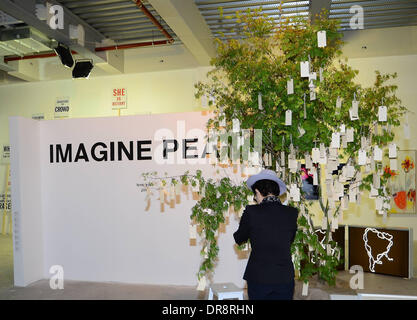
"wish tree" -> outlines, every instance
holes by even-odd
[[[207,75],[207,81],[196,83],[196,97],[207,101],[214,114],[207,124],[208,153],[214,165],[238,167],[243,178],[267,168],[275,171],[286,184],[288,204],[299,209],[298,230],[291,250],[297,275],[306,284],[314,275],[334,286],[337,267],[341,262],[341,249],[332,238],[332,233],[343,220],[343,211],[347,210],[350,202],[359,205],[365,190],[375,201],[376,213],[386,217],[389,208],[390,190],[386,187],[390,176],[382,163],[384,158],[389,159],[390,170],[396,170],[396,150],[393,128],[400,125],[400,119],[406,110],[395,94],[397,86],[389,83],[396,75],[377,72],[374,84],[366,88],[353,81],[358,73],[340,58],[343,43],[338,21],[319,16],[314,21],[298,18],[282,20],[279,26],[260,11],[236,12],[236,32],[242,36],[237,39],[216,40],[217,56],[211,60],[213,68]],[[203,238],[201,251],[204,258],[198,273],[200,288],[204,288],[206,277],[214,270],[218,251],[217,240],[219,225],[224,222],[231,207],[241,215],[244,206],[248,204],[253,195],[244,184],[234,185],[228,176],[220,180],[204,179],[200,171],[193,175],[186,171],[181,177],[161,180],[171,185],[181,183],[189,186],[200,195],[190,217]],[[310,179],[317,190],[319,207],[315,205],[303,188],[304,179]],[[322,218],[321,230],[325,235],[320,240],[312,219],[313,214]],[[164,185],[151,183],[147,186],[157,186],[163,195]],[[154,176],[147,174],[145,181],[154,181]]]

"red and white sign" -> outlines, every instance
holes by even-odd
[[[127,109],[127,89],[125,88],[116,88],[112,90],[112,110],[125,109]]]

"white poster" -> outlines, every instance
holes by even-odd
[[[111,97],[112,110],[125,109],[127,109],[127,89],[125,88],[116,88],[112,90],[112,99]]]
[[[59,97],[56,99],[54,113],[54,118],[57,119],[62,118],[66,118],[70,117],[70,101],[69,97]]]

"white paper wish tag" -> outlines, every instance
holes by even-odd
[[[353,121],[359,119],[358,114],[359,101],[354,100],[353,102],[352,100],[352,106],[349,110],[350,119]]]
[[[338,132],[334,132],[333,134],[332,132],[332,137],[331,144],[330,148],[340,148],[340,133]]]
[[[307,296],[308,294],[309,282],[306,282],[308,283],[303,282],[302,292],[302,296]]]
[[[293,79],[291,79],[287,81],[287,94],[289,95],[294,93],[294,84]]]
[[[314,163],[318,163],[320,158],[320,152],[319,148],[313,148],[312,151],[312,156],[311,156],[313,164]]]
[[[374,160],[377,161],[382,161],[382,149],[377,146],[375,146],[374,149],[374,154],[373,152],[374,158]]]
[[[318,185],[318,175],[317,170],[314,166],[312,170],[313,176],[313,185],[316,186]]]
[[[189,225],[189,238],[192,240],[197,238],[197,226],[195,225]]]
[[[396,144],[392,143],[389,146],[389,158],[395,158],[397,157],[397,153]]]
[[[290,197],[291,197],[293,201],[298,202],[300,201],[300,190],[297,186],[296,184],[292,184],[290,188]]]
[[[358,153],[358,164],[361,165],[366,165],[367,159],[367,154],[365,150],[361,149],[360,149]]]
[[[378,121],[382,122],[386,122],[387,120],[387,107],[385,106],[379,106],[378,111]]]
[[[285,114],[285,125],[287,126],[291,126],[292,124],[292,112],[291,110],[287,110]]]
[[[309,77],[310,72],[310,68],[309,61],[302,61],[301,63],[300,61],[301,77]]]
[[[318,43],[318,47],[323,48],[321,47],[326,47],[327,43],[326,45],[326,31],[318,31],[317,34]]]
[[[347,142],[354,142],[354,129],[352,128],[347,128],[346,132],[346,136]]]
[[[340,109],[342,105],[342,98],[338,97],[337,96],[336,105],[336,109]]]
[[[200,291],[204,291],[206,287],[206,278],[204,275],[199,281],[198,283],[197,290]]]

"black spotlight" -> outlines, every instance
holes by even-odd
[[[63,65],[69,68],[72,68],[74,64],[74,61],[72,56],[71,51],[68,47],[61,43],[59,43],[57,47],[54,49],[56,53],[59,57]]]
[[[76,60],[75,66],[73,70],[72,71],[72,77],[75,78],[88,78],[92,69],[93,69],[93,61],[89,59],[87,60]]]

